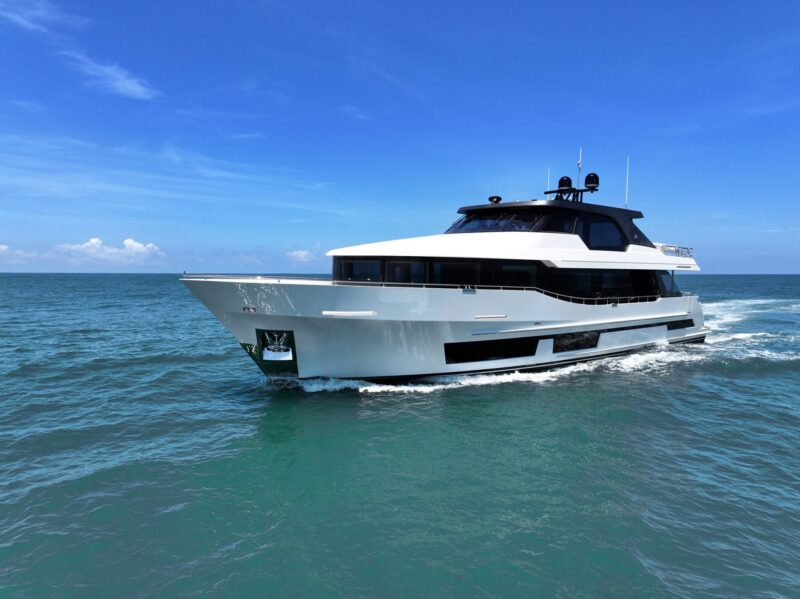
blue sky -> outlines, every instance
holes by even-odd
[[[584,168],[601,174],[600,203],[623,204],[626,155],[631,155],[631,206],[646,213],[641,226],[653,240],[692,246],[705,273],[800,273],[800,191],[800,4],[793,2],[546,3],[514,2],[272,2],[246,1],[96,2],[73,0],[0,0],[0,271],[324,272],[329,269],[328,249],[363,242],[441,232],[455,217],[456,208],[499,194],[508,200],[541,197],[548,176],[575,175],[578,147],[584,147]]]

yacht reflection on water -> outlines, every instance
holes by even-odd
[[[642,212],[583,202],[583,195],[598,190],[599,178],[591,172],[580,190],[563,176],[556,190],[544,192],[554,199],[505,202],[493,195],[486,204],[459,208],[460,217],[444,234],[380,242],[332,250],[333,266],[331,280],[261,276],[185,275],[180,279],[212,311],[268,376],[352,378],[389,381],[399,381],[439,375],[534,370],[634,351],[661,343],[702,342],[707,334],[699,297],[679,291],[673,273],[699,270],[689,248],[651,242],[634,222]]]

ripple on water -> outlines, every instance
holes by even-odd
[[[540,372],[447,377],[399,386],[335,380],[284,381],[263,379],[223,328],[171,277],[51,277],[2,286],[0,328],[0,586],[22,595],[112,594],[200,594],[212,589],[222,595],[289,594],[420,595],[435,589],[441,594],[558,595],[567,596],[672,595],[799,596],[796,556],[800,553],[800,454],[796,451],[800,419],[799,280],[759,279],[756,284],[711,277],[688,278],[682,286],[700,291],[710,330],[706,345],[658,346],[644,352]]]

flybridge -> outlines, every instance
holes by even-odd
[[[576,188],[568,176],[561,177],[557,189],[545,191],[545,195],[556,196],[552,199],[503,202],[501,196],[491,196],[488,204],[461,207],[458,212],[464,216],[448,229],[446,233],[461,233],[499,231],[514,232],[539,232],[577,234],[582,237],[590,249],[624,251],[629,244],[651,247],[655,246],[632,221],[643,217],[642,212],[583,202],[584,193],[593,193],[599,189],[599,177],[595,172],[586,175],[584,188]]]

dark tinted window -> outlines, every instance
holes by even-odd
[[[386,275],[385,279],[387,282],[406,283],[426,283],[426,262],[421,260],[386,260]]]
[[[517,213],[513,219],[505,225],[504,231],[530,231],[543,217],[542,212],[530,211],[521,212]]]
[[[534,287],[537,285],[537,264],[521,262],[519,263],[501,263],[499,270],[499,284],[503,286]]]
[[[598,286],[605,296],[628,296],[632,295],[632,275],[630,270],[606,270],[599,274],[601,280]]]
[[[431,272],[430,283],[437,284],[474,285],[478,284],[478,267],[479,265],[477,261],[457,261],[459,260],[447,261],[433,260],[431,266]]]
[[[538,343],[538,338],[522,338],[452,343],[444,344],[446,364],[505,359],[532,356],[536,354]]]
[[[573,333],[558,335],[553,338],[553,352],[557,353],[582,349],[588,349],[597,347],[600,331],[587,331],[585,332]]]
[[[477,232],[500,231],[513,219],[513,215],[509,213],[499,212],[500,213],[482,214],[471,214],[464,217],[452,225],[446,232],[449,233],[464,233]]]
[[[555,213],[547,216],[542,224],[537,230],[541,232],[573,233],[573,231],[575,220],[575,216],[568,213]]]
[[[596,250],[625,251],[627,244],[626,240],[619,228],[612,220],[606,217],[594,215],[580,215],[578,218],[577,226],[575,231],[590,249]]]
[[[335,273],[335,278],[339,280],[360,281],[371,281],[373,282],[381,280],[381,267],[382,261],[379,259],[338,259],[334,261],[336,266]]]
[[[568,296],[589,298],[599,296],[593,285],[593,271],[584,269],[571,269],[551,268],[546,271],[541,287],[549,291]]]
[[[501,211],[493,211],[486,213],[475,212],[462,217],[449,228],[445,233],[460,233],[502,231],[530,231],[540,220],[544,216],[540,210],[527,209],[513,212]]]
[[[509,260],[477,260],[450,258],[338,258],[334,259],[333,279],[338,281],[389,282],[412,284],[431,284],[469,286],[536,288],[576,298],[615,298],[680,295],[680,290],[672,284],[672,277],[665,271],[614,269],[573,269],[548,267],[537,261]]]
[[[679,296],[682,294],[677,284],[674,280],[674,277],[667,271],[657,271],[656,274],[658,278],[658,290],[663,297]]]

